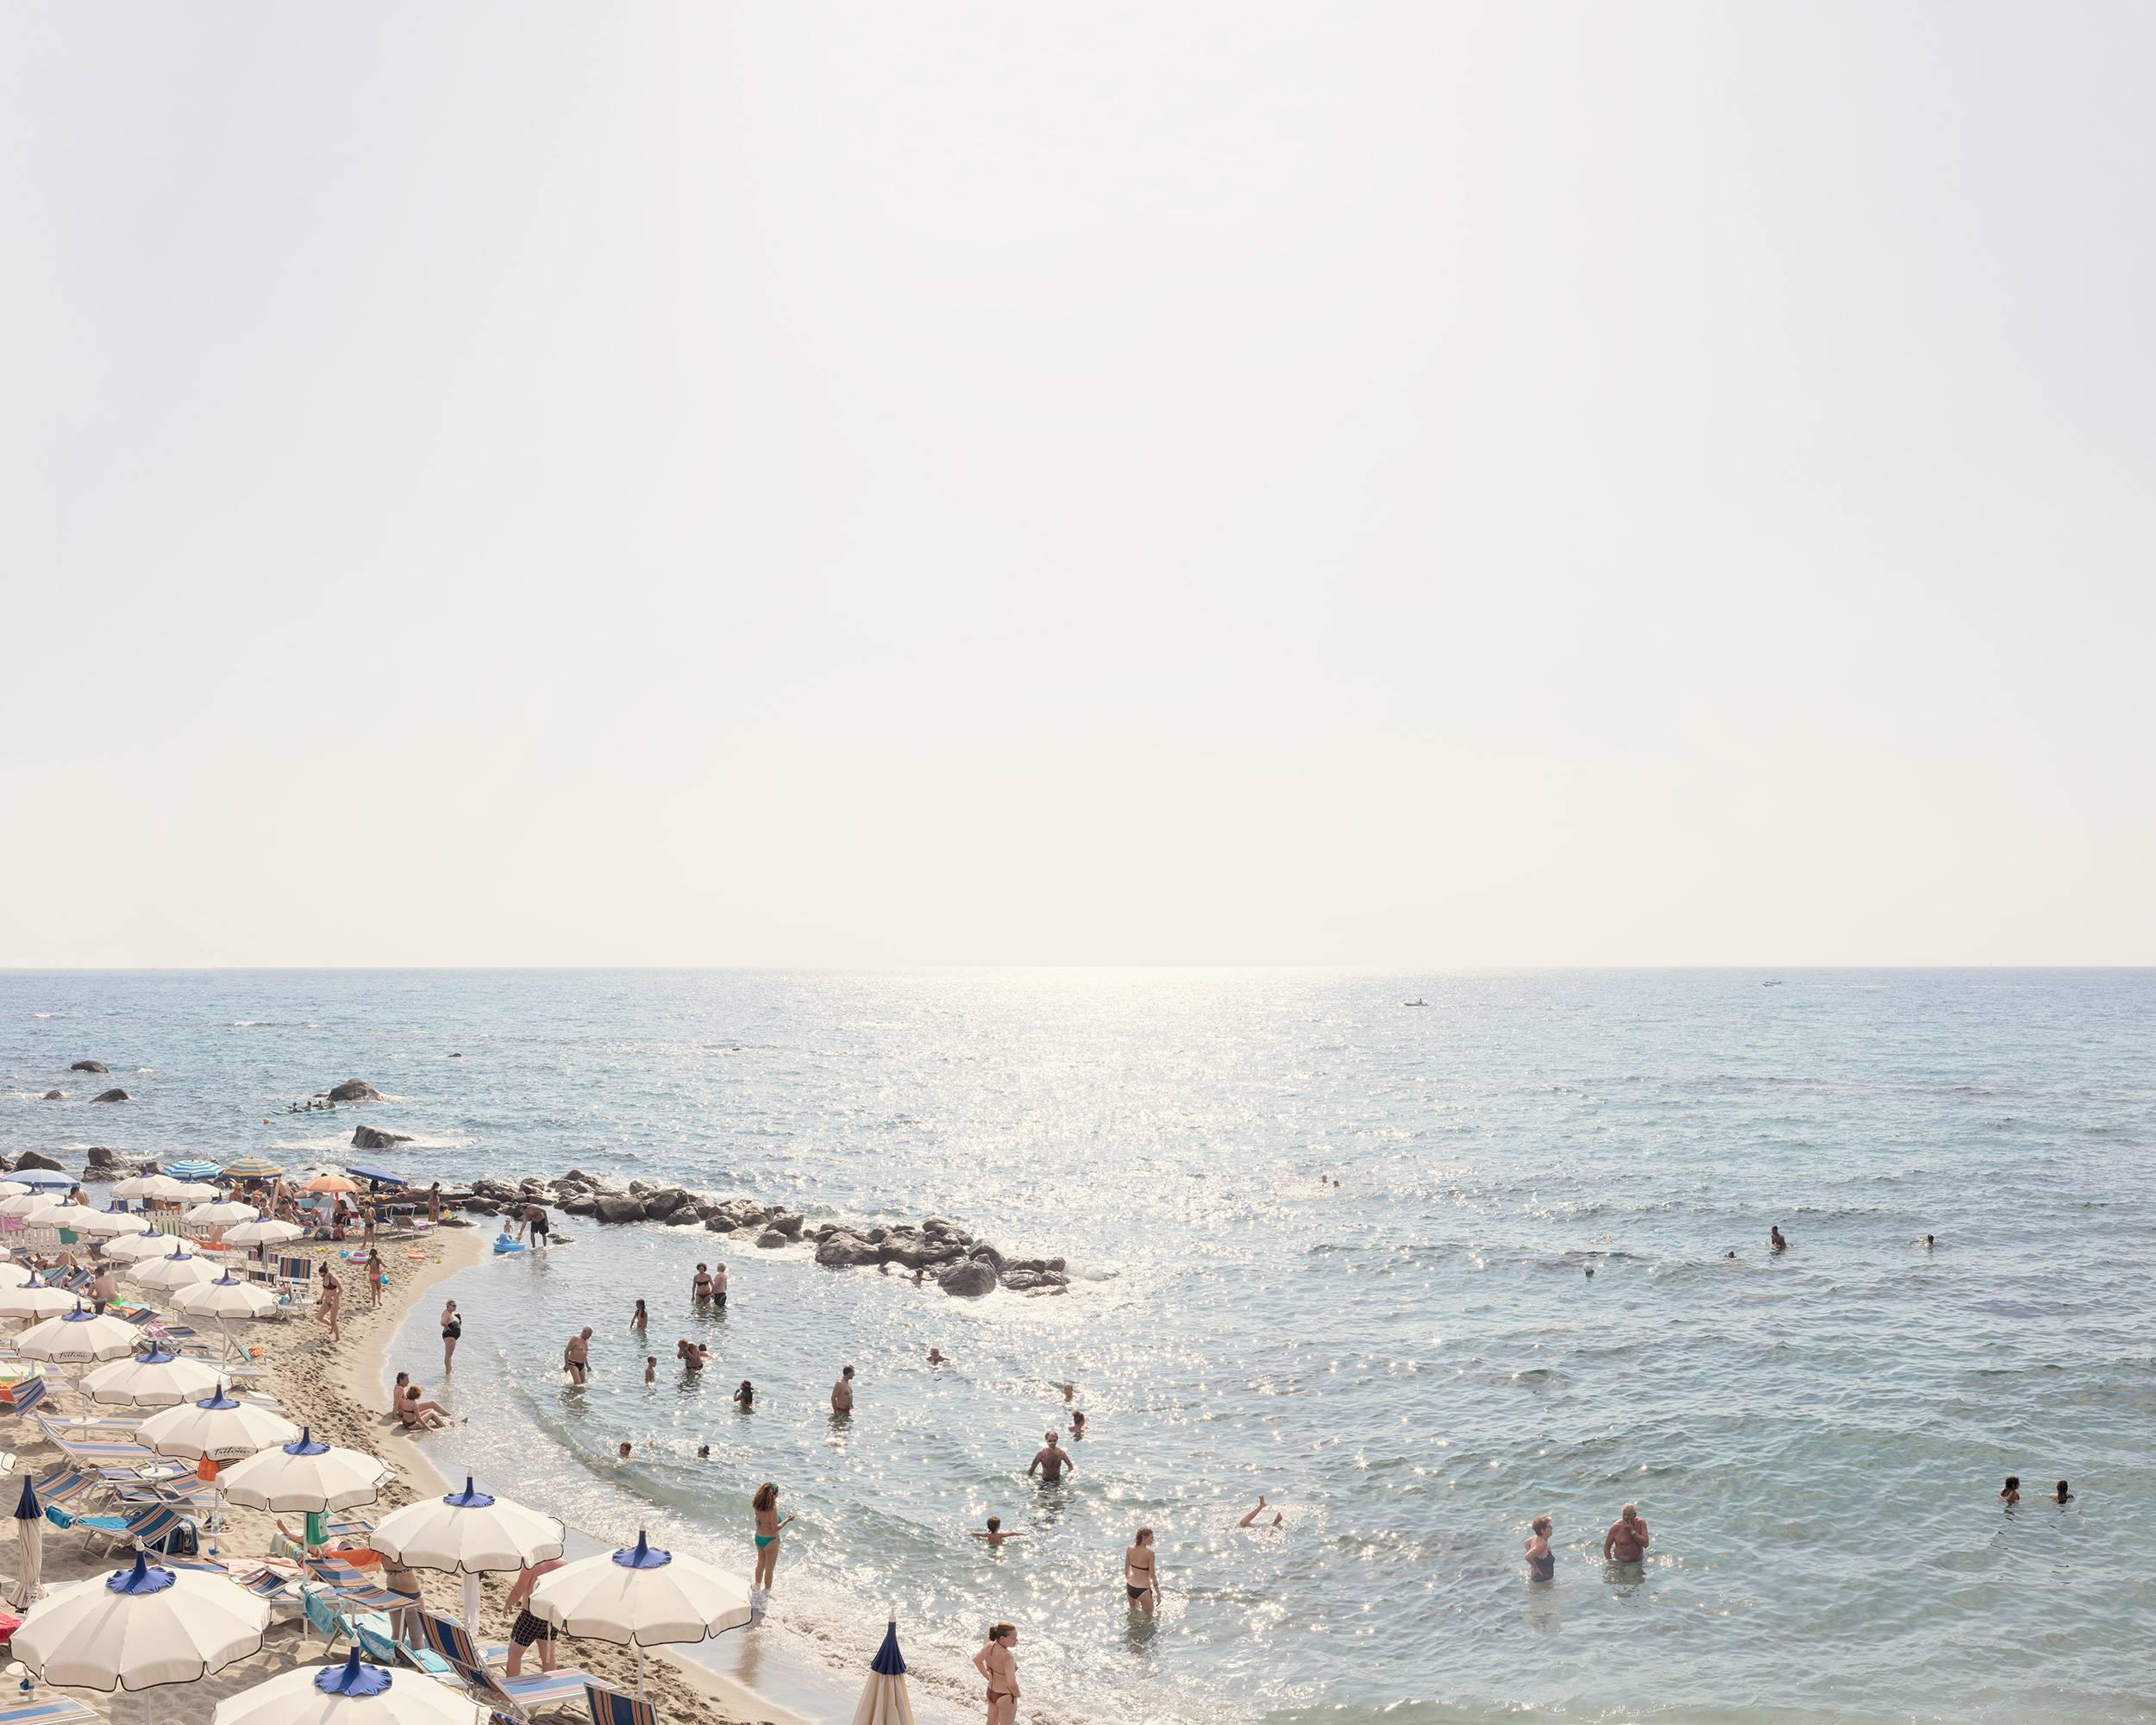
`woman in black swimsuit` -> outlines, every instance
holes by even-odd
[[[441,1331],[444,1351],[444,1375],[452,1371],[454,1353],[461,1334],[461,1320],[454,1300],[447,1300],[441,1318]]]
[[[1551,1519],[1545,1515],[1535,1517],[1531,1523],[1532,1537],[1525,1542],[1526,1553],[1529,1581],[1536,1583],[1549,1583],[1553,1579],[1554,1557],[1548,1542],[1552,1526]]]

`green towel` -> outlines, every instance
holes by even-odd
[[[304,1540],[309,1547],[318,1547],[327,1543],[327,1531],[323,1512],[308,1511],[305,1517]]]

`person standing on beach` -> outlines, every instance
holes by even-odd
[[[96,1314],[102,1315],[110,1303],[116,1297],[116,1283],[109,1266],[101,1265],[90,1289]]]
[[[427,1195],[427,1206],[430,1226],[439,1226],[442,1218],[442,1190],[440,1182],[436,1181],[431,1184]]]
[[[779,1539],[783,1529],[793,1518],[790,1514],[782,1520],[776,1515],[779,1491],[774,1483],[766,1482],[759,1487],[751,1502],[755,1515],[755,1542],[756,1555],[752,1586],[761,1586],[768,1594],[772,1589],[779,1552]]]
[[[1044,1484],[1057,1485],[1065,1467],[1075,1468],[1075,1458],[1060,1447],[1057,1432],[1051,1429],[1044,1433],[1044,1447],[1037,1452],[1027,1471],[1029,1479],[1037,1471],[1041,1475]]]
[[[1639,1515],[1634,1504],[1627,1503],[1622,1506],[1620,1519],[1607,1531],[1603,1545],[1603,1556],[1606,1562],[1629,1565],[1639,1564],[1651,1539],[1646,1523]]]
[[[370,1290],[370,1309],[379,1309],[381,1302],[383,1285],[386,1278],[385,1266],[378,1250],[370,1246],[365,1264]]]
[[[1531,1537],[1524,1542],[1529,1582],[1548,1584],[1553,1580],[1554,1556],[1548,1542],[1553,1526],[1551,1517],[1542,1514],[1531,1521]]]
[[[850,1364],[843,1368],[841,1375],[833,1386],[830,1396],[830,1406],[835,1415],[849,1416],[854,1408],[854,1386],[855,1369]]]
[[[445,1376],[452,1372],[454,1354],[461,1335],[461,1321],[455,1300],[446,1300],[440,1321],[443,1351]]]
[[[541,1672],[550,1672],[556,1667],[556,1628],[535,1615],[529,1609],[530,1597],[540,1578],[562,1565],[564,1559],[556,1556],[522,1568],[505,1603],[517,1609],[504,1674],[513,1679],[518,1675],[526,1648],[536,1647]]]
[[[568,1375],[573,1385],[582,1386],[586,1381],[588,1368],[588,1349],[592,1330],[588,1325],[566,1343],[564,1353],[564,1370]]]
[[[692,1300],[699,1303],[711,1299],[713,1289],[713,1279],[705,1263],[699,1262],[692,1283]]]
[[[1154,1532],[1150,1527],[1138,1527],[1132,1543],[1126,1550],[1123,1564],[1128,1603],[1149,1616],[1154,1613],[1158,1594],[1157,1561],[1153,1548]]]
[[[1017,1704],[1020,1695],[1014,1651],[1018,1632],[1007,1622],[992,1625],[986,1647],[975,1656],[973,1663],[986,1682],[988,1725],[1015,1725]]]
[[[326,1262],[321,1267],[322,1290],[317,1306],[317,1315],[329,1330],[329,1340],[334,1344],[341,1340],[340,1321],[342,1287]]]

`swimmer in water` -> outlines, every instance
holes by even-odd
[[[1771,1251],[1778,1253],[1788,1249],[1789,1242],[1782,1233],[1777,1225],[1771,1225],[1770,1236],[1770,1247]]]
[[[1256,1505],[1241,1517],[1237,1525],[1241,1528],[1248,1528],[1253,1526],[1269,1506],[1265,1496],[1261,1494]],[[1283,1515],[1275,1509],[1272,1521],[1266,1526],[1270,1529],[1281,1527],[1284,1520]]]
[[[1083,1410],[1074,1410],[1072,1414],[1071,1431],[1071,1437],[1074,1441],[1085,1438],[1087,1428],[1087,1416]]]
[[[2018,1476],[2007,1476],[1998,1497],[2008,1509],[2015,1507],[2020,1501],[2020,1483]]]
[[[931,1346],[927,1357],[927,1363],[932,1366],[939,1366],[949,1362],[949,1357],[943,1354],[937,1347]]]
[[[1549,1537],[1552,1530],[1552,1521],[1546,1514],[1534,1517],[1531,1523],[1531,1537],[1524,1542],[1529,1582],[1547,1584],[1553,1580],[1554,1556],[1549,1544]]]
[[[633,1446],[629,1441],[623,1441],[618,1445],[617,1459],[623,1461],[630,1460],[633,1452]]]
[[[2053,1502],[2062,1506],[2072,1502],[2074,1496],[2071,1490],[2067,1480],[2062,1479],[2057,1483]]]
[[[1000,1547],[1000,1544],[1012,1538],[1024,1537],[1023,1530],[1002,1531],[1000,1517],[992,1515],[986,1520],[986,1531],[974,1531],[968,1537],[985,1542],[993,1548]]]

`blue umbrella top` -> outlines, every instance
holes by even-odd
[[[360,1650],[354,1647],[346,1665],[323,1666],[314,1678],[314,1687],[325,1694],[359,1697],[379,1696],[392,1687],[392,1674],[381,1667],[361,1663]]]
[[[887,1625],[886,1635],[878,1652],[871,1662],[870,1670],[876,1674],[888,1676],[903,1676],[906,1669],[897,1642],[895,1619]]]
[[[31,1475],[26,1472],[23,1477],[22,1491],[15,1514],[15,1519],[21,1521],[31,1521],[42,1518],[43,1512],[36,1499]]]

